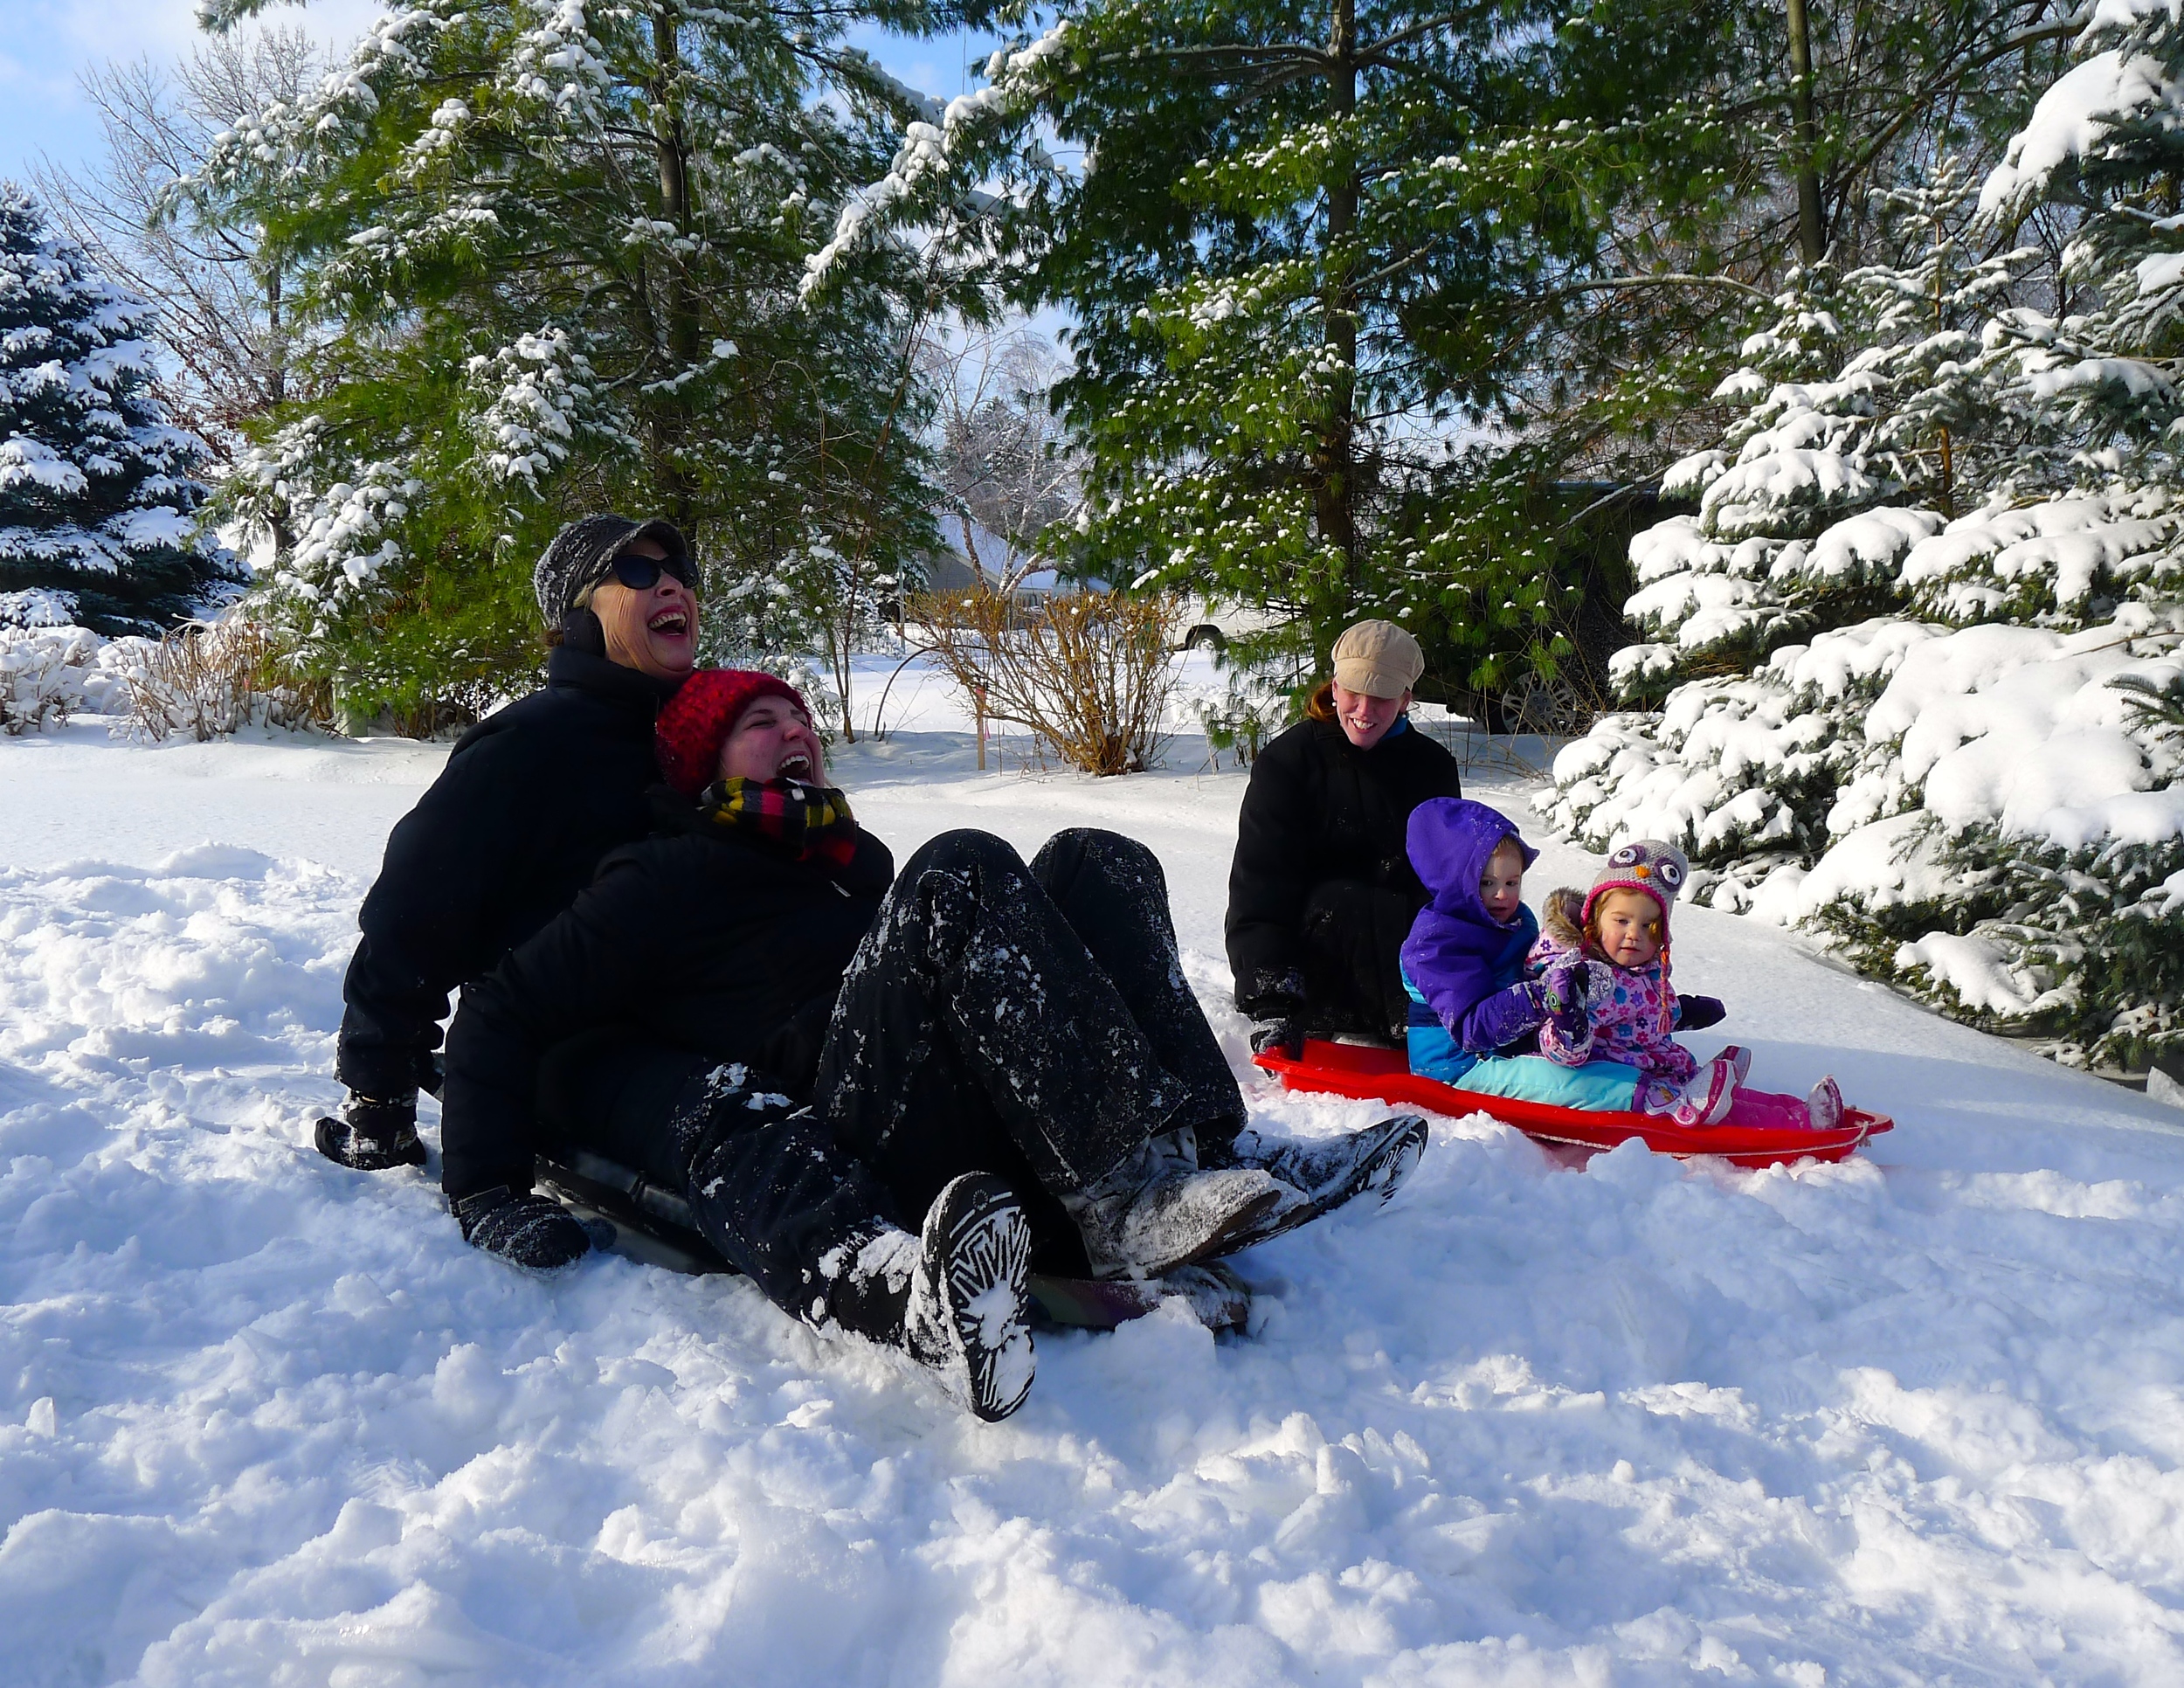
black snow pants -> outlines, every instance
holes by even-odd
[[[677,1052],[573,1043],[556,1052],[547,1088],[575,1105],[541,1104],[548,1132],[684,1186],[707,1239],[784,1309],[805,1318],[822,1313],[826,1284],[883,1222],[915,1231],[939,1189],[964,1171],[990,1171],[1012,1184],[1033,1221],[1036,1266],[1065,1274],[1085,1270],[1081,1243],[1058,1199],[1095,1181],[1155,1132],[1191,1126],[1209,1164],[1223,1159],[1247,1118],[1239,1089],[1182,972],[1160,864],[1144,845],[1108,832],[1074,828],[1050,839],[1028,868],[1006,842],[981,832],[952,832],[930,841],[903,866],[843,979],[808,1106],[771,1090],[763,1072]]]
[[[1417,908],[1400,891],[1355,879],[1336,879],[1314,886],[1306,896],[1300,925],[1304,993],[1303,1028],[1313,1034],[1354,1034],[1400,1041],[1408,1020],[1408,1000],[1400,980],[1400,949],[1410,930]]]

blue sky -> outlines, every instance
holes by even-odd
[[[77,83],[83,70],[110,60],[149,57],[159,64],[186,54],[195,37],[196,0],[0,0],[0,176],[22,178],[42,154],[68,167],[96,157],[100,133]],[[932,93],[951,96],[968,86],[963,66],[970,51],[958,40],[909,41],[873,29],[857,40],[900,80]],[[353,40],[381,10],[376,0],[314,0],[303,6],[274,6],[268,20],[301,24],[330,45]]]

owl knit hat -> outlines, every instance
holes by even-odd
[[[1676,896],[1689,875],[1689,862],[1683,853],[1662,840],[1637,840],[1614,850],[1586,896],[1579,919],[1580,925],[1589,933],[1593,910],[1600,897],[1614,890],[1638,890],[1654,898],[1661,910],[1661,949],[1658,959],[1664,984],[1670,971],[1669,914]],[[1660,1034],[1665,1037],[1673,1027],[1669,993],[1664,989],[1661,994]]]
[[[722,748],[743,710],[760,697],[784,697],[808,717],[811,712],[799,693],[784,681],[765,672],[722,668],[695,670],[660,710],[655,727],[655,751],[666,783],[685,796],[694,798],[716,778]]]
[[[1663,841],[1648,839],[1630,841],[1613,852],[1585,897],[1579,924],[1587,926],[1599,899],[1610,891],[1626,889],[1642,892],[1653,897],[1661,909],[1663,942],[1667,937],[1670,910],[1689,873],[1689,862],[1683,853]]]

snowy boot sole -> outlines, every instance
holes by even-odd
[[[1020,1205],[1004,1182],[988,1173],[967,1173],[951,1181],[936,1199],[921,1228],[921,1250],[903,1324],[907,1351],[938,1373],[944,1386],[984,1422],[1004,1420],[1021,1405],[1032,1385],[1036,1362],[1026,1305],[1032,1232]]]

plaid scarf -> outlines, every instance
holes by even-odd
[[[837,789],[805,785],[795,781],[763,782],[739,777],[718,780],[704,789],[699,799],[699,813],[715,827],[756,834],[801,861],[816,857],[832,868],[846,868],[855,855],[857,825],[845,794]]]

